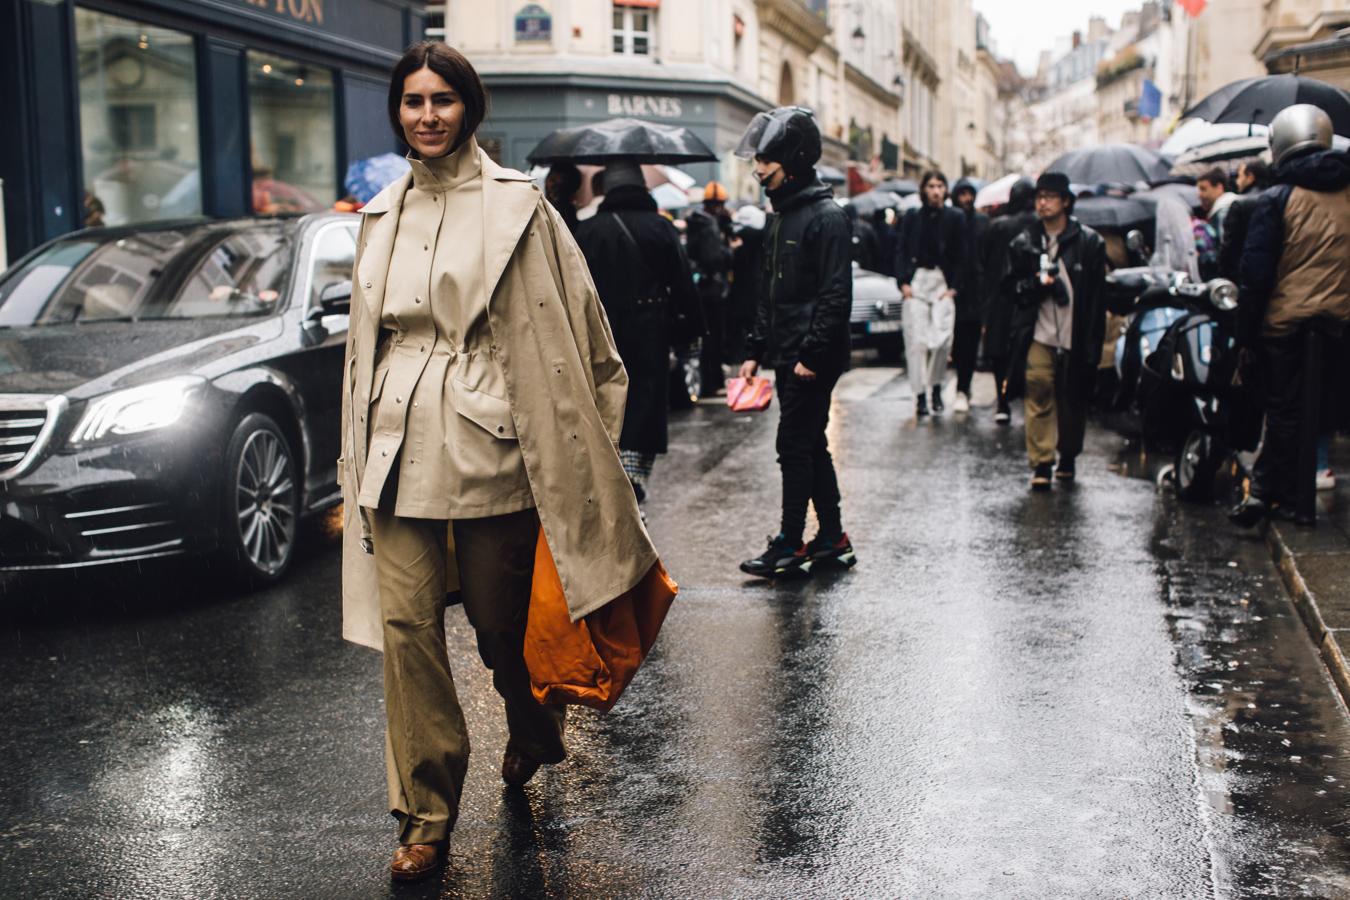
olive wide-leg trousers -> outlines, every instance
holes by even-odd
[[[448,521],[403,518],[383,508],[371,511],[371,526],[383,618],[385,703],[387,718],[386,763],[391,814],[399,820],[401,844],[435,843],[446,839],[456,819],[470,752],[469,736],[451,673],[445,635],[447,528],[452,528],[464,609],[476,635],[480,656],[493,673],[493,684],[505,703],[510,746],[543,763],[559,762],[565,755],[563,741],[564,707],[540,705],[533,697],[523,652],[539,523],[534,509],[495,517]]]

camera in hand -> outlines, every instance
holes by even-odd
[[[1050,292],[1056,304],[1062,307],[1069,305],[1069,297],[1066,289],[1062,281],[1059,277],[1060,269],[1059,261],[1052,259],[1048,253],[1040,253],[1038,276],[1041,282]]]

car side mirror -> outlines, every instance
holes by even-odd
[[[352,284],[350,280],[327,284],[321,291],[319,307],[311,313],[311,318],[330,315],[344,315],[349,314],[352,291]]]

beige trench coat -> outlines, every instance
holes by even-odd
[[[511,412],[543,531],[557,568],[569,613],[574,622],[634,588],[657,561],[657,554],[642,523],[634,494],[617,454],[628,380],[585,262],[558,214],[524,173],[502,168],[482,153],[484,272],[493,347],[503,372]],[[402,201],[412,178],[409,174],[385,189],[365,206],[355,265],[342,405],[343,455],[339,462],[344,496],[343,637],[378,650],[382,645],[382,625],[374,558],[361,548],[368,531],[356,500],[368,449],[363,417],[369,407],[383,296]]]

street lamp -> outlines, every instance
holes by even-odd
[[[892,84],[895,93],[903,105],[906,88],[906,81],[901,75],[897,74],[893,79]]]
[[[860,23],[853,31],[851,37],[852,47],[856,53],[862,53],[865,47],[866,35]]]

